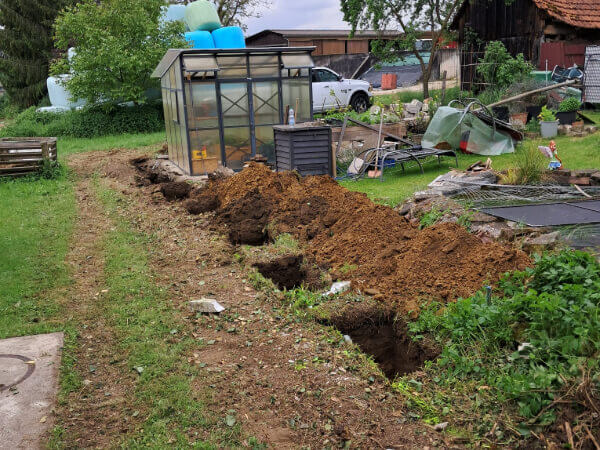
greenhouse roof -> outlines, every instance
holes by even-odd
[[[258,48],[222,49],[169,49],[165,54],[152,74],[152,78],[161,78],[176,60],[180,55],[204,56],[203,61],[207,65],[204,70],[219,70],[215,57],[222,55],[241,54],[265,54],[278,53],[283,55],[288,54],[295,54],[302,53],[310,55],[316,47],[260,47]],[[302,64],[289,65],[284,62],[284,66],[289,68],[314,67],[312,60],[309,56]],[[216,67],[209,67],[212,65]]]

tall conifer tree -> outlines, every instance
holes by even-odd
[[[52,33],[53,23],[58,13],[66,4],[73,3],[66,0],[0,0],[0,82],[13,103],[22,107],[26,107],[36,104],[46,93],[46,83],[53,46]]]

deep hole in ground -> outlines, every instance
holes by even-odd
[[[289,255],[266,262],[255,263],[254,265],[263,276],[272,280],[279,289],[292,289],[301,286],[306,277],[307,273],[303,266],[303,255]]]
[[[408,333],[406,324],[402,321],[380,312],[372,314],[362,315],[357,310],[358,314],[342,315],[332,318],[330,322],[342,333],[350,336],[353,342],[359,346],[362,352],[372,356],[374,360],[389,379],[393,379],[397,376],[401,376],[421,369],[426,361],[436,359],[440,351],[431,347],[412,340]]]

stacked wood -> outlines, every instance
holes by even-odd
[[[38,171],[42,165],[44,160],[49,160],[56,161],[57,157],[57,139],[52,137],[44,137],[40,138],[4,138],[0,139],[0,176],[20,176],[29,174]]]

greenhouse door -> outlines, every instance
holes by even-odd
[[[237,171],[242,169],[245,162],[249,160],[253,154],[252,148],[251,121],[251,113],[250,100],[247,82],[226,82],[220,81],[218,85],[219,100],[221,107],[222,144],[224,147],[224,157],[225,165],[230,168]]]

